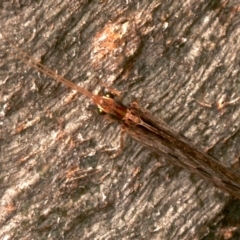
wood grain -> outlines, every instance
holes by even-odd
[[[122,239],[126,238],[145,239],[200,239],[207,235],[211,224],[218,222],[229,197],[197,177],[167,163],[168,159],[159,156],[126,137],[124,152],[116,159],[111,161],[110,156],[115,151],[106,151],[119,147],[121,127],[101,116],[89,101],[66,88],[34,71],[11,56],[8,44],[4,44],[1,38],[0,53],[0,73],[1,85],[0,92],[1,119],[0,132],[1,196],[0,213],[1,237],[16,239],[59,239],[63,238],[72,239]],[[123,103],[127,105],[137,99],[141,106],[151,111],[156,118],[162,119],[176,131],[184,135],[197,145],[202,147],[217,159],[227,166],[239,160],[239,138],[240,113],[238,102],[222,107],[222,101],[228,102],[239,97],[239,7],[237,3],[225,1],[204,2],[196,1],[167,1],[154,8],[158,1],[152,1],[151,5],[146,1],[49,1],[34,2],[28,1],[15,4],[8,1],[0,4],[0,19],[1,27],[9,37],[21,47],[52,69],[77,84],[97,93],[101,90],[97,78],[123,93]],[[127,51],[127,56],[118,56],[112,68],[110,60],[98,65],[94,61],[94,49],[100,51],[94,43],[109,24],[130,21],[134,30],[129,40],[133,45],[133,53]]]

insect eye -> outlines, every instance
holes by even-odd
[[[114,99],[114,95],[112,93],[108,92],[107,92],[103,95],[108,98]]]
[[[99,107],[98,108],[98,112],[103,115],[107,114]]]

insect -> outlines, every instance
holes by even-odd
[[[59,75],[47,67],[40,63],[23,50],[12,44],[16,51],[16,55],[22,62],[71,88],[91,99],[95,105],[104,112],[115,117],[123,125],[123,130],[127,133],[134,139],[146,146],[151,150],[164,156],[174,164],[196,174],[205,180],[211,183],[222,190],[236,197],[240,198],[240,175],[231,169],[221,164],[218,160],[204,152],[203,150],[192,143],[185,137],[171,129],[164,121],[156,118],[148,111],[140,107],[135,101],[128,107],[118,103],[112,98],[96,95],[83,88],[76,85],[70,81]],[[2,34],[6,41],[10,41],[6,37]]]

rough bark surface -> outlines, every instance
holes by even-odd
[[[10,43],[1,38],[0,49],[0,181],[0,239],[203,239],[222,238],[237,235],[238,228],[223,227],[224,207],[230,212],[229,219],[238,219],[239,201],[232,198],[197,177],[168,163],[167,159],[155,154],[128,137],[125,137],[124,148],[120,155],[111,160],[111,155],[119,148],[121,128],[119,124],[100,115],[91,101],[32,69],[11,54],[12,50]],[[100,81],[122,92],[123,103],[127,105],[135,99],[144,107],[207,151],[222,162],[230,167],[240,159],[240,111],[238,98],[240,94],[240,6],[237,1],[185,1],[110,1],[50,0],[30,1],[1,1],[0,6],[0,28],[13,42],[46,65],[77,84],[97,93],[101,92]]]

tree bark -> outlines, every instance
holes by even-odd
[[[0,211],[1,239],[182,239],[210,239],[212,235],[224,238],[225,233],[218,224],[223,217],[225,205],[230,213],[233,208],[230,203],[233,199],[194,175],[170,164],[167,159],[152,152],[126,136],[122,153],[112,160],[111,157],[120,146],[121,125],[101,115],[91,101],[29,67],[14,56],[11,43],[1,38],[0,71],[1,91],[0,132],[0,144],[1,148],[0,163],[1,200]],[[123,104],[127,105],[135,99],[157,117],[162,119],[178,132],[184,135],[226,165],[232,167],[240,158],[240,111],[238,97],[240,97],[239,45],[240,33],[240,7],[235,1],[150,1],[61,1],[36,1],[2,2],[0,6],[1,31],[13,42],[50,68],[79,85],[96,93],[102,93],[102,83],[122,92]],[[234,209],[239,206],[239,201],[234,199]],[[212,224],[218,227],[211,233]]]

